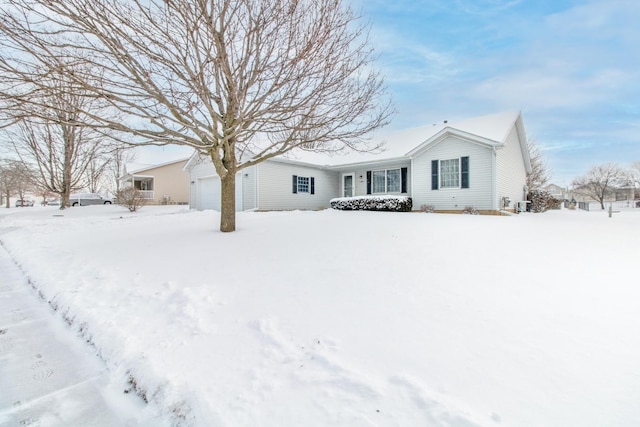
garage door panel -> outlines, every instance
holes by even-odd
[[[219,177],[209,177],[207,178],[202,178],[198,180],[198,210],[204,210],[211,209],[220,211],[221,187]]]

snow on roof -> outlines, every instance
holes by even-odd
[[[320,165],[335,165],[366,162],[372,162],[405,157],[408,153],[433,137],[446,128],[456,129],[475,136],[500,143],[504,142],[509,132],[520,115],[520,111],[509,111],[481,116],[463,120],[446,122],[413,128],[401,131],[389,132],[381,131],[372,141],[384,144],[383,152],[377,154],[369,153],[350,152],[343,154],[338,153],[331,155],[323,153],[314,153],[298,150],[288,153],[284,158]]]
[[[130,174],[139,172],[160,167],[188,160],[190,158],[182,158],[170,161],[159,164],[152,164],[130,163],[125,164],[125,170],[126,174]]]

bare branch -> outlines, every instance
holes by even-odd
[[[143,144],[178,144],[188,146],[210,157],[222,179],[243,168],[294,149],[329,152],[347,149],[365,151],[379,148],[371,145],[366,136],[389,121],[393,109],[381,77],[373,67],[373,54],[365,27],[358,24],[358,17],[339,0],[7,0],[12,7],[2,13],[0,47],[3,51],[0,70],[13,76],[0,89],[2,98],[23,102],[42,89],[40,81],[63,58],[70,58],[87,66],[69,77],[91,98],[99,100],[122,114],[122,119],[110,119],[87,107],[80,110],[92,128],[117,131],[120,140]]]

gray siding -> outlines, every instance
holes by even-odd
[[[275,161],[266,161],[257,165],[258,174],[257,181],[257,191],[258,209],[263,210],[315,209],[329,208],[331,199],[339,196],[339,180],[341,175],[337,172],[315,167]],[[293,175],[309,177],[315,177],[315,194],[301,193],[292,193],[292,179]]]
[[[526,183],[526,171],[521,147],[519,141],[516,127],[514,126],[507,138],[505,147],[497,151],[496,165],[497,181],[497,196],[496,203],[501,209],[502,197],[509,197],[511,201],[510,208],[513,208],[515,203],[524,199],[524,193],[523,188]]]
[[[487,210],[493,209],[492,197],[494,193],[492,172],[495,159],[493,150],[486,146],[459,139],[453,136],[449,136],[415,157],[413,161],[413,203],[414,209],[418,209],[422,204],[431,205],[437,210],[462,210],[469,205],[478,209]],[[469,156],[469,188],[442,189],[436,190],[431,190],[431,160],[444,160]]]

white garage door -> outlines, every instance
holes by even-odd
[[[211,209],[220,211],[220,205],[221,189],[219,177],[215,176],[215,177],[202,178],[198,180],[198,209],[201,210]]]
[[[212,177],[200,178],[198,180],[198,210],[204,210],[211,209],[220,211],[221,199],[221,188],[220,179],[217,175]],[[236,211],[242,211],[242,183],[240,180],[241,175],[239,172],[236,176]]]

